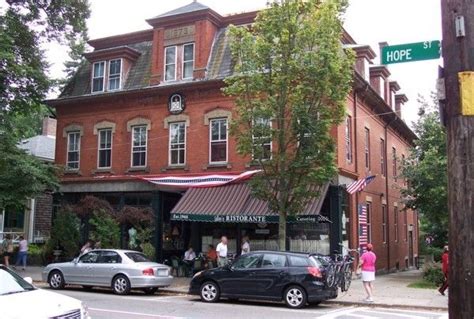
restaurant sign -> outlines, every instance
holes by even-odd
[[[230,223],[279,223],[279,216],[275,215],[263,215],[259,216],[245,215],[217,215],[195,214],[175,213],[171,215],[171,219],[175,221],[205,222]],[[325,216],[319,215],[310,215],[288,216],[288,222],[313,223],[319,222],[321,223],[330,222]]]

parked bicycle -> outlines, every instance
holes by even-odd
[[[353,271],[353,266],[355,258],[348,253],[353,253],[360,254],[356,249],[347,249],[348,254],[344,256],[337,251],[335,251],[327,268],[326,283],[328,287],[339,287],[342,292],[348,291],[351,284]]]

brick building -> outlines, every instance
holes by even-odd
[[[186,192],[183,188],[149,183],[143,178],[186,177],[238,174],[253,169],[250,158],[242,158],[235,152],[236,143],[226,130],[235,113],[233,100],[221,93],[224,78],[232,73],[232,67],[227,26],[253,23],[256,12],[222,16],[197,1],[188,5],[148,20],[151,29],[89,41],[93,51],[85,55],[87,60],[60,96],[47,102],[56,109],[58,123],[56,151],[56,163],[66,168],[57,202],[75,202],[88,193],[104,198],[117,208],[127,205],[152,207],[156,217],[155,243],[158,260],[181,252],[190,243],[200,252],[224,233],[231,237],[230,249],[237,253],[242,235],[251,235],[253,248],[274,248],[277,224],[266,206],[251,197],[245,184],[236,184],[210,189],[193,189]],[[401,119],[400,110],[407,97],[395,93],[400,89],[397,83],[389,80],[389,71],[383,66],[371,65],[375,55],[370,47],[358,44],[345,32],[342,42],[357,52],[353,91],[347,99],[347,121],[331,131],[338,146],[337,161],[340,173],[323,190],[321,197],[312,202],[301,216],[305,216],[289,226],[289,247],[294,250],[319,250],[327,253],[341,241],[347,246],[358,247],[358,206],[367,205],[369,216],[369,237],[376,247],[380,269],[404,268],[412,264],[417,254],[417,214],[403,209],[399,189],[405,181],[396,178],[398,165],[394,158],[403,158],[416,137]],[[343,187],[355,180],[375,173],[378,177],[362,192],[349,197]],[[226,219],[221,216],[241,216]]]

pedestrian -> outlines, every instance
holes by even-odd
[[[11,239],[10,235],[7,234],[2,244],[4,253],[3,255],[4,259],[4,263],[6,267],[9,267],[10,263],[10,259],[13,257],[14,249],[13,243]]]
[[[241,251],[241,255],[242,255],[246,254],[250,252],[250,247],[249,238],[248,236],[244,236],[242,239],[243,243],[242,244]]]
[[[448,246],[444,246],[444,251],[441,257],[442,265],[442,271],[444,275],[444,280],[441,287],[439,289],[440,294],[444,296],[445,295],[445,291],[448,287],[448,282],[449,262],[449,250]]]
[[[367,295],[366,299],[363,300],[366,302],[373,302],[373,285],[372,283],[375,279],[375,272],[376,256],[373,250],[373,245],[369,243],[366,247],[366,252],[361,255],[360,260],[359,267],[361,268],[361,272],[363,284]]]
[[[216,264],[217,260],[217,252],[214,246],[212,244],[208,246],[208,249],[206,257],[207,257],[207,268],[214,268]]]
[[[81,256],[87,253],[92,250],[93,246],[93,244],[91,240],[87,240],[85,244],[82,247],[80,251],[80,254]]]
[[[183,261],[186,266],[186,271],[188,275],[189,276],[193,274],[194,272],[194,261],[196,258],[196,254],[191,246],[189,246],[189,249],[185,252]]]
[[[16,262],[16,266],[22,265],[22,270],[25,270],[27,261],[28,245],[28,243],[26,239],[22,236],[20,236],[19,239],[20,239],[19,244],[19,249],[17,258]]]
[[[228,261],[227,256],[228,250],[227,246],[228,240],[226,236],[222,236],[221,238],[221,242],[217,245],[216,249],[218,257],[218,267],[222,267],[226,265]]]

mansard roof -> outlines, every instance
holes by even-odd
[[[150,20],[172,16],[189,13],[204,10],[209,10],[210,8],[196,1],[194,1],[189,4],[170,11],[159,15],[154,17]]]

